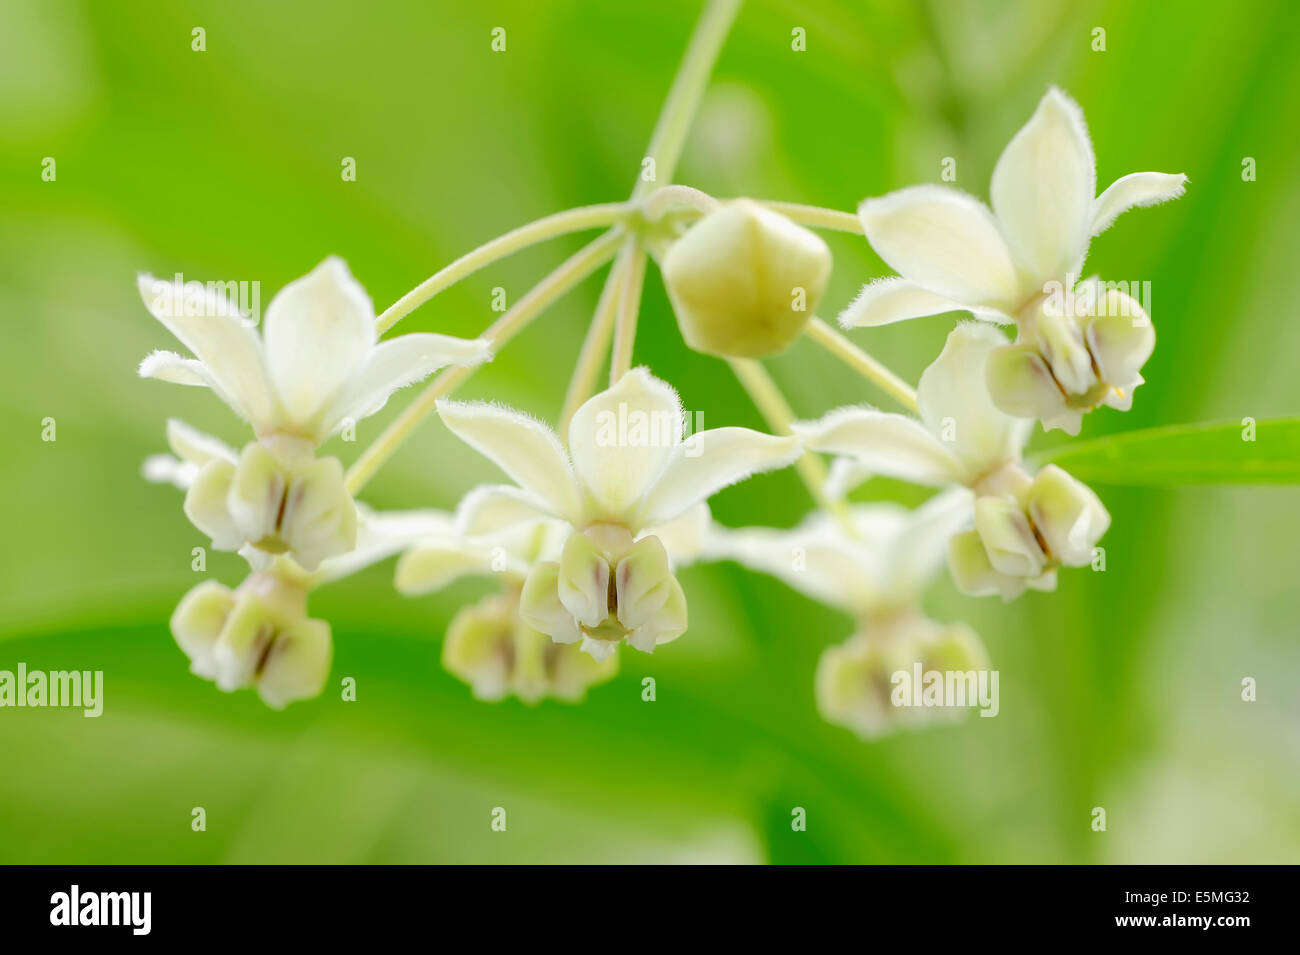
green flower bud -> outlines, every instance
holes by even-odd
[[[777,354],[791,345],[815,311],[828,283],[832,262],[828,245],[814,233],[749,200],[735,200],[706,215],[668,250],[661,271],[686,343],[699,352],[726,357],[761,357]]]

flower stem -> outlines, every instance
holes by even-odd
[[[569,424],[575,412],[592,394],[610,346],[620,294],[627,270],[629,246],[625,244],[616,258],[603,288],[585,338],[567,390],[559,421],[558,433],[562,440],[566,440]]]
[[[856,214],[816,206],[778,201],[759,200],[760,204],[794,221],[805,225],[860,235],[864,234],[862,223]]]
[[[617,313],[610,367],[610,386],[614,385],[632,366],[635,339],[646,268],[646,256],[644,247],[639,236],[628,236],[625,247],[627,258],[626,270],[619,292]]]
[[[727,359],[732,371],[774,433],[789,435],[794,416],[789,405],[768,372],[758,361],[750,359]],[[795,462],[795,467],[814,501],[821,508],[834,512],[840,505],[828,497],[824,490],[828,472],[821,457],[806,451]]]
[[[918,411],[916,391],[892,371],[821,319],[813,317],[806,326],[805,333],[833,355],[872,382],[913,413]]]
[[[445,289],[483,267],[538,242],[572,232],[608,226],[620,221],[628,213],[629,203],[606,203],[575,208],[551,215],[514,229],[482,245],[444,267],[404,296],[378,316],[376,322],[377,334],[383,334],[404,317]]]
[[[615,249],[623,240],[622,229],[617,227],[608,231],[569,258],[522,297],[480,336],[499,347],[516,335],[549,305],[612,258]],[[421,393],[356,460],[347,473],[345,484],[350,493],[357,494],[379,467],[390,457],[434,407],[438,399],[450,393],[473,374],[474,368],[456,366],[444,369],[429,382]]]
[[[687,134],[718,56],[741,5],[741,0],[710,0],[695,28],[652,135],[647,157],[653,160],[655,180],[648,181],[639,177],[632,194],[638,200],[652,190],[658,182],[671,183]]]

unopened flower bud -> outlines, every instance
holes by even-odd
[[[1028,514],[1054,559],[1067,566],[1084,566],[1091,560],[1093,547],[1109,527],[1110,516],[1095,493],[1089,488],[1055,465],[1046,465],[1035,478],[1029,492],[1027,503]]]
[[[781,352],[792,344],[814,312],[826,288],[832,265],[830,249],[819,236],[750,200],[734,200],[707,214],[673,245],[664,258],[662,274],[686,343],[699,352],[726,357],[763,357]]]

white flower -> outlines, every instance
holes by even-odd
[[[478,537],[515,524],[560,518],[572,528],[558,561],[539,564],[531,573],[521,601],[525,620],[559,642],[577,642],[601,660],[624,638],[646,652],[680,634],[686,627],[686,602],[672,571],[672,560],[654,528],[687,515],[711,494],[754,473],[788,466],[800,452],[798,441],[739,428],[715,429],[684,438],[682,409],[674,389],[638,367],[581,406],[570,423],[567,452],[551,429],[514,411],[488,405],[442,402],[437,409],[451,431],[496,463],[520,485],[480,487],[465,498],[460,509],[461,533]],[[681,524],[668,537],[682,534]]]
[[[969,521],[971,492],[957,488],[941,494],[913,512],[891,504],[858,505],[846,509],[842,517],[818,513],[793,530],[714,528],[706,548],[707,557],[732,559],[754,569],[772,574],[796,589],[852,615],[858,626],[850,640],[824,651],[814,679],[819,710],[826,721],[851,729],[864,738],[873,738],[900,727],[959,717],[965,711],[940,708],[906,708],[893,705],[891,676],[921,663],[923,670],[940,669],[965,670],[987,668],[987,656],[976,634],[963,624],[940,625],[924,615],[920,604],[922,593],[941,566],[952,534]]]
[[[531,705],[548,697],[567,702],[581,702],[590,686],[612,679],[619,665],[616,655],[599,662],[575,646],[558,644],[523,620],[520,609],[520,594],[530,569],[541,561],[558,559],[567,530],[560,521],[514,526],[487,538],[464,539],[449,527],[419,540],[399,559],[395,579],[396,588],[407,596],[439,590],[463,575],[492,576],[500,582],[502,591],[461,610],[450,624],[444,640],[442,658],[445,669],[471,686],[476,699],[498,701],[512,695]]]
[[[588,400],[576,412],[569,426],[567,452],[551,428],[518,412],[489,404],[440,401],[437,410],[450,431],[497,464],[519,487],[492,485],[474,490],[461,505],[462,532],[472,536],[486,534],[512,524],[548,516],[562,519],[578,530],[600,523],[621,525],[633,534],[677,517],[716,492],[755,473],[785,467],[797,457],[800,448],[795,438],[769,435],[739,427],[725,427],[683,436],[683,411],[675,390],[640,367],[625,374],[618,383]]]
[[[307,571],[315,570],[322,560],[346,553],[355,546],[357,537],[356,507],[345,487],[343,467],[336,457],[316,458],[309,441],[276,434],[249,443],[239,454],[219,440],[196,431],[175,418],[167,424],[168,441],[176,457],[157,455],[145,461],[145,476],[153,480],[168,480],[187,491],[183,510],[195,526],[212,538],[212,546],[219,550],[238,550],[248,545],[269,554],[289,554]]]
[[[184,596],[171,619],[171,630],[179,646],[191,660],[191,671],[227,692],[254,686],[262,700],[277,710],[291,702],[320,695],[332,661],[332,642],[329,624],[307,617],[307,596],[316,585],[351,574],[402,549],[416,539],[451,528],[451,516],[429,511],[374,513],[362,509],[356,547],[348,553],[324,562],[310,574],[285,557],[270,557],[248,547],[243,551],[254,570],[234,591],[215,581],[201,583]]]
[[[307,275],[287,285],[268,304],[261,338],[236,305],[216,289],[192,283],[180,284],[140,274],[137,285],[147,307],[196,357],[156,350],[141,363],[139,374],[180,384],[208,386],[262,437],[277,433],[304,438],[314,446],[346,425],[379,411],[393,391],[420,380],[447,364],[473,365],[490,358],[490,343],[435,334],[409,334],[378,343],[372,303],[340,258],[330,257]]]
[[[999,593],[1008,601],[1028,588],[1053,590],[1057,565],[1080,566],[1089,562],[1095,544],[1109,526],[1109,516],[1093,492],[1058,468],[1048,467],[1034,477],[1025,472],[1021,458],[1032,423],[1003,413],[993,403],[982,382],[988,357],[1006,341],[995,328],[968,322],[951,331],[941,354],[922,374],[918,387],[919,420],[864,407],[836,409],[819,421],[794,426],[810,449],[850,457],[852,466],[836,469],[839,484],[877,474],[925,485],[965,487],[974,492],[974,502],[968,513],[973,529],[953,536],[948,562],[955,581],[964,592],[979,595]]]
[[[1138,302],[1116,290],[1103,297],[1084,295],[1067,310],[1060,303],[1071,300],[1091,238],[1106,229],[1124,210],[1171,200],[1183,194],[1186,176],[1148,172],[1121,177],[1097,198],[1094,154],[1079,106],[1055,87],[1045,95],[1032,118],[1011,140],[997,163],[990,187],[992,210],[958,189],[929,185],[909,188],[861,203],[858,213],[873,249],[902,276],[868,284],[840,317],[845,326],[877,325],[959,309],[988,320],[1017,323],[1025,353],[1034,352],[1057,395],[1029,389],[1032,369],[1019,369],[1022,378],[990,378],[997,401],[1007,412],[1044,419],[1044,426],[1076,431],[1081,413],[1101,402],[1126,408],[1155,340],[1149,320]],[[1120,316],[1131,329],[1122,335],[1117,322],[1095,327],[1098,315]]]

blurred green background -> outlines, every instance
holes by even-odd
[[[197,581],[189,551],[206,542],[181,515],[179,494],[138,477],[173,414],[242,445],[246,432],[210,393],[137,379],[134,368],[151,348],[177,346],[138,302],[134,272],[262,283],[263,299],[331,253],[343,255],[381,309],[451,258],[516,225],[567,206],[625,198],[698,9],[694,3],[122,2],[7,0],[0,4],[0,309],[4,313],[0,669],[103,669],[106,711],[97,721],[74,710],[0,709],[0,862],[279,861],[1300,862],[1300,654],[1296,574],[1300,492],[1291,488],[1099,489],[1113,516],[1105,573],[1064,572],[1058,592],[1003,604],[962,598],[941,581],[927,603],[936,619],[968,619],[982,635],[1001,674],[1001,715],[866,743],[816,717],[812,675],[820,651],[849,635],[850,620],[731,564],[686,569],[692,630],[652,656],[625,651],[622,674],[580,706],[479,703],[438,665],[441,635],[455,609],[488,588],[474,581],[417,601],[391,591],[392,561],[313,595],[312,614],[332,622],[337,654],[326,694],[281,713],[192,677],[166,626],[178,598]],[[861,2],[752,0],[727,43],[677,178],[720,195],[746,194],[852,209],[862,197],[938,177],[942,156],[957,158],[958,185],[983,198],[997,154],[1053,82],[1082,104],[1097,148],[1100,185],[1139,169],[1188,173],[1188,196],[1173,205],[1130,213],[1094,244],[1089,266],[1107,279],[1151,280],[1159,343],[1133,411],[1088,416],[1083,438],[1159,424],[1299,412],[1300,180],[1294,121],[1300,110],[1300,6],[1278,2]],[[592,280],[546,315],[462,390],[554,417],[600,284]],[[674,383],[707,427],[761,422],[722,364],[685,350],[652,271],[635,358]],[[455,443],[432,419],[366,490],[377,507],[449,506],[494,468]],[[402,328],[474,335],[491,321],[490,289],[503,285],[512,302],[583,240],[576,235],[523,253],[466,281],[407,319]],[[801,416],[878,397],[808,342],[768,364]],[[759,478],[714,498],[714,514],[727,524],[795,524],[810,505],[793,471]],[[913,379],[939,350],[952,317],[853,333],[856,340]],[[884,267],[861,239],[838,235],[828,317]],[[333,451],[350,460],[414,392],[406,391]],[[238,557],[210,554],[209,572],[232,586],[245,571]],[[1090,831],[1092,807],[1108,809],[1108,832]],[[641,702],[642,677],[658,679],[658,701]],[[1258,702],[1239,700],[1245,676],[1258,680]],[[791,832],[793,806],[807,809],[808,831]],[[508,809],[507,833],[488,826],[495,806]],[[340,700],[340,680],[357,679],[357,702]],[[507,28],[507,52],[490,51],[495,26]],[[194,806],[206,808],[207,832],[190,831]],[[807,30],[807,52],[791,51],[792,28]],[[57,419],[57,442],[41,441],[43,418]],[[340,179],[345,156],[356,157],[357,182]],[[1243,157],[1257,160],[1257,181],[1242,181]],[[41,181],[43,158],[56,159],[57,181]],[[206,29],[206,53],[190,50],[196,26]],[[1106,29],[1106,51],[1092,51],[1093,28]]]

